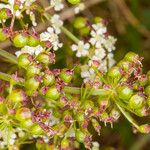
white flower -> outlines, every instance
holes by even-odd
[[[51,20],[52,26],[55,30],[55,31],[57,34],[61,33],[61,29],[59,28],[63,25],[63,21],[61,19],[60,21],[60,16],[56,14],[52,16]]]
[[[89,54],[89,51],[88,51],[90,47],[90,44],[88,43],[84,43],[83,41],[79,41],[78,44],[79,45],[73,44],[71,48],[72,48],[73,51],[76,51],[76,55],[77,57],[86,56]]]
[[[59,42],[59,38],[57,34],[55,33],[53,28],[52,27],[48,27],[47,30],[49,32],[44,32],[40,34],[40,40],[43,41],[50,41],[52,45],[54,50],[56,51],[57,50],[63,46],[63,44]]]
[[[59,11],[63,9],[64,7],[63,2],[62,4],[62,0],[51,0],[50,3],[52,6],[53,8],[54,6],[55,11]]]
[[[30,54],[31,55],[35,55],[33,54],[37,55],[42,52],[44,51],[43,47],[39,45],[35,47],[26,46],[24,47],[19,51],[18,51],[15,53],[18,58],[21,54],[26,53]]]
[[[25,6],[29,7],[32,3],[36,1],[37,0],[25,0],[24,3],[25,1]]]
[[[92,150],[99,150],[100,145],[99,144],[98,142],[92,142]]]
[[[32,21],[32,25],[34,26],[38,26],[37,25],[35,17],[35,14],[32,12],[30,12],[30,20]]]

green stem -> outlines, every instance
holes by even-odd
[[[124,110],[124,107],[123,109],[117,101],[116,100],[116,104],[118,108],[121,112],[132,125],[139,131],[140,131],[140,127],[139,126],[134,119],[133,119],[129,113]]]
[[[64,92],[71,94],[81,94],[81,88],[75,87],[70,87],[66,86],[64,89]],[[109,90],[101,89],[93,89],[93,92],[92,90],[91,95],[93,95],[106,96],[110,94],[110,91]],[[9,75],[5,73],[0,72],[0,79],[4,80],[9,82],[11,79],[11,75]],[[23,83],[17,83],[18,85],[23,86],[24,86]],[[87,92],[90,92],[91,89],[88,89]]]
[[[9,60],[11,62],[15,64],[17,64],[17,57],[10,53],[1,49],[0,50],[0,55],[5,58]]]

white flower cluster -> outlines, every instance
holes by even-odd
[[[115,46],[114,45],[116,41],[117,40],[113,37],[109,35],[107,35],[107,29],[105,25],[101,22],[100,23],[94,24],[92,26],[91,37],[89,41],[94,48],[94,52],[90,56],[89,55],[90,59],[87,65],[86,65],[81,68],[82,72],[81,73],[81,77],[84,78],[84,82],[86,82],[94,78],[96,75],[94,71],[91,66],[96,62],[97,63],[96,66],[99,71],[103,72],[103,73],[107,71],[108,68],[112,67],[115,63],[114,56],[112,52],[113,51],[115,50]]]
[[[12,129],[9,133],[8,130],[8,128],[3,129],[5,130],[1,130],[0,135],[0,140],[1,138],[0,143],[0,149],[3,149],[7,147],[8,143],[10,144],[8,145],[14,145],[17,139],[17,136],[21,138],[23,138],[25,136],[25,132],[20,128],[16,128]]]
[[[23,9],[26,8],[26,12],[29,16],[30,14],[30,18],[34,27],[35,26],[37,25],[35,21],[35,16],[31,10],[27,8],[31,8],[29,6],[37,0],[21,0],[18,2],[22,3],[17,8],[16,10],[15,4],[15,0],[8,0],[8,3],[6,3],[8,4],[0,3],[0,9],[5,8],[9,9],[10,10],[12,14],[16,16],[16,18],[20,18],[19,19],[23,17],[22,12]],[[4,22],[6,21],[4,20],[3,20]]]
[[[50,0],[50,3],[52,7],[54,7],[55,12],[56,11],[59,11],[63,9],[64,7],[63,2],[62,4],[62,0]]]
[[[30,54],[31,55],[35,55],[33,54],[37,55],[42,52],[44,51],[43,47],[39,45],[35,47],[26,46],[24,47],[19,51],[18,51],[15,53],[18,58],[21,54],[26,53]]]

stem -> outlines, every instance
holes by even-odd
[[[63,32],[64,33],[72,40],[76,43],[80,42],[79,41],[79,39],[75,36],[68,30],[64,27],[62,25],[61,29]]]
[[[91,95],[93,95],[106,96],[110,94],[110,91],[109,90],[101,89],[93,89],[93,92],[92,90]],[[81,88],[75,87],[70,87],[66,86],[64,89],[65,92],[71,94],[80,94],[81,92]],[[9,75],[5,73],[0,72],[0,79],[4,80],[9,82],[11,79],[11,75]],[[18,85],[23,86],[24,86],[23,83],[17,83]],[[90,92],[91,89],[88,89],[87,92]]]
[[[0,55],[5,58],[6,58],[12,62],[12,63],[17,64],[17,57],[10,53],[1,49],[0,50]]]
[[[123,109],[117,101],[116,100],[116,104],[118,108],[121,112],[132,125],[139,131],[140,131],[140,127],[139,126],[134,119],[133,119],[129,113],[124,110],[124,107]]]

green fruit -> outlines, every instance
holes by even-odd
[[[103,19],[100,17],[95,17],[94,19],[94,23],[100,23]]]
[[[25,100],[26,96],[25,98],[25,93],[21,90],[15,89],[17,90],[12,90],[12,92],[8,95],[8,99],[14,103],[19,103]]]
[[[2,28],[0,28],[0,41],[2,42],[6,40],[7,38],[7,33],[6,35]]]
[[[84,113],[82,112],[78,112],[75,116],[75,120],[79,122],[83,122],[85,119]]]
[[[59,77],[65,82],[68,83],[72,80],[72,72],[71,71],[67,69],[63,69],[61,72]]]
[[[145,125],[141,125],[139,129],[141,133],[149,133],[150,131],[150,125],[148,124],[143,124]]]
[[[34,124],[31,119],[27,119],[29,120],[25,120],[21,121],[21,127],[23,128],[30,129]]]
[[[128,71],[130,66],[130,62],[129,61],[121,60],[118,64],[118,66],[124,69],[124,71]]]
[[[146,95],[150,96],[150,85],[148,85],[145,89],[145,93]]]
[[[150,94],[147,98],[147,103],[149,107],[150,105]]]
[[[34,75],[38,75],[40,73],[41,67],[40,67],[35,64],[30,64],[32,65],[28,66],[26,73],[27,78],[33,77]]]
[[[116,66],[112,67],[108,72],[108,76],[112,78],[120,78],[121,77],[120,68]]]
[[[44,132],[42,128],[37,124],[38,125],[34,125],[31,129],[31,133],[34,135],[40,135]]]
[[[93,109],[94,105],[94,102],[90,100],[86,100],[83,104],[83,106],[82,106],[85,110],[88,109]]]
[[[54,85],[55,81],[55,77],[54,74],[45,74],[43,78],[43,84],[46,86],[50,86]]]
[[[74,5],[80,3],[80,0],[67,0],[70,4]]]
[[[25,82],[25,88],[28,92],[29,95],[32,95],[34,91],[36,91],[38,88],[40,83],[38,83],[40,82],[36,80],[35,77],[34,77],[27,79]]]
[[[137,109],[143,107],[145,101],[144,97],[140,96],[137,94],[135,95],[134,95],[130,98],[129,103],[129,107],[132,109]]]
[[[17,34],[13,39],[13,43],[15,47],[20,48],[21,48],[27,45],[28,41],[28,36],[20,33],[21,34]]]
[[[133,90],[127,86],[121,86],[123,87],[119,87],[117,91],[118,91],[118,95],[120,99],[125,100],[129,100],[133,94]]]
[[[77,129],[75,133],[76,140],[81,143],[83,143],[85,139],[86,136],[81,130]]]
[[[124,59],[131,62],[134,62],[135,58],[137,58],[138,55],[136,53],[132,52],[128,52],[125,56],[125,58]]]
[[[67,138],[63,138],[61,142],[61,149],[64,149],[69,147],[69,140]]]
[[[33,36],[29,36],[28,41],[28,43],[27,44],[32,47],[34,47],[38,46],[40,42],[38,38]]]
[[[90,27],[89,26],[85,26],[87,27],[84,27],[80,29],[79,30],[80,34],[83,36],[85,36],[89,35],[90,31]]]
[[[24,68],[25,68],[31,63],[29,59],[29,54],[25,53],[23,54],[21,54],[18,58],[18,66]]]
[[[36,58],[37,61],[46,65],[50,64],[50,56],[46,53],[42,52],[44,53],[40,53]]]
[[[54,87],[50,87],[47,91],[45,96],[50,99],[56,100],[60,97],[60,93],[55,86]]]
[[[74,21],[73,25],[76,29],[80,29],[85,27],[86,25],[86,18],[82,17],[76,17]]]
[[[23,107],[21,108],[20,108],[16,111],[16,115],[15,116],[17,120],[21,121],[29,119],[31,119],[31,112],[29,108]]]
[[[7,19],[11,17],[12,15],[10,10],[5,8],[1,8],[3,9],[0,9],[0,20]]]

